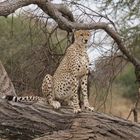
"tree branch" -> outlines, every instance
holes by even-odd
[[[45,1],[46,0],[9,0],[11,1],[7,0],[3,2],[0,2],[0,16],[5,16],[6,17],[12,13],[13,13],[18,9],[25,6],[32,4],[36,4],[38,2],[43,4]]]
[[[133,63],[136,66],[140,65],[140,61],[139,61],[132,55],[127,50],[123,43],[121,38],[120,37],[117,32],[116,32],[107,24],[103,22],[94,23],[88,24],[84,24],[73,22],[74,20],[72,13],[66,8],[63,6],[62,8],[62,5],[56,5],[52,4],[49,0],[11,0],[13,1],[9,1],[1,2],[0,5],[0,16],[6,16],[13,12],[17,9],[30,4],[36,4],[47,14],[56,21],[61,29],[69,31],[72,31],[72,29],[85,29],[89,30],[93,29],[97,30],[98,29],[102,29],[106,32],[114,39],[117,44],[119,49],[121,50],[123,54],[125,54],[129,61]],[[65,9],[67,9],[67,12],[65,12]],[[65,17],[69,17],[70,18],[65,18]]]
[[[98,29],[102,29],[114,39],[122,53],[125,54],[129,61],[133,63],[136,66],[140,65],[140,61],[139,61],[131,54],[127,50],[123,43],[121,38],[120,37],[117,32],[110,27],[109,26],[109,25],[103,22],[100,22],[88,24],[84,24],[68,21],[65,17],[64,18],[61,14],[53,5],[52,3],[48,2],[47,1],[46,5],[40,5],[41,9],[45,12],[48,12],[48,15],[54,19],[58,24],[60,28],[65,30],[70,31],[72,29],[85,29],[89,30],[93,29],[97,30]]]
[[[27,6],[31,4],[44,5],[46,5],[46,1],[48,0],[14,0],[10,1],[5,1],[0,3],[0,16],[4,16],[6,17],[10,14],[15,12],[18,9],[22,7]],[[62,4],[53,4],[53,5],[62,15],[63,16],[67,18],[68,20],[73,21],[74,21],[74,18],[72,13],[67,7]],[[45,8],[46,14],[47,12]]]

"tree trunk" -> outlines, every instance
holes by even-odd
[[[3,66],[1,60],[0,62],[0,97],[4,96],[5,95],[16,95],[14,87],[9,77],[8,76],[8,75],[4,67]]]
[[[86,140],[84,139],[91,140],[113,140],[111,139],[120,140],[140,140],[140,125],[123,119],[107,115],[102,113],[96,112],[88,112],[84,111],[78,114],[73,114],[72,109],[64,106],[59,110],[54,110],[49,106],[44,104],[44,105],[40,103],[36,103],[32,105],[28,105],[19,103],[7,102],[4,100],[0,99],[0,138],[10,139],[17,140],[15,139],[26,140],[30,140],[36,138],[36,140],[63,140],[67,139],[76,140]]]

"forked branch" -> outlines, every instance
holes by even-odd
[[[110,27],[109,26],[109,25],[103,22],[101,22],[86,24],[74,22],[74,20],[72,12],[66,7],[60,4],[59,5],[51,3],[49,0],[14,0],[10,1],[5,1],[0,3],[0,16],[7,16],[12,13],[19,8],[32,4],[36,4],[47,14],[56,21],[61,29],[69,31],[72,31],[72,29],[85,29],[90,30],[95,29],[93,30],[102,29],[114,39],[122,53],[125,54],[129,61],[133,63],[134,66],[136,66],[140,65],[140,61],[137,60],[134,56],[129,53],[124,45],[124,44],[118,33]]]

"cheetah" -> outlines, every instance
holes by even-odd
[[[86,30],[77,30],[79,31],[75,31],[74,36],[75,41],[74,42],[66,51],[66,53],[64,57],[60,63],[53,76],[47,74],[43,80],[42,87],[42,92],[43,94],[46,98],[48,103],[51,105],[56,109],[60,108],[61,106],[61,102],[65,101],[66,102],[73,108],[74,113],[78,113],[82,111],[79,105],[78,90],[80,86],[81,88],[81,94],[83,98],[83,104],[86,109],[93,111],[95,107],[91,107],[89,104],[87,92],[87,83],[89,68],[88,70],[89,62],[87,52],[86,53],[87,47],[87,43],[89,39],[91,36],[90,31]]]

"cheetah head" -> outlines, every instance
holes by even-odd
[[[77,30],[79,31],[75,31],[74,36],[76,42],[80,43],[87,44],[88,41],[91,35],[89,30]]]

